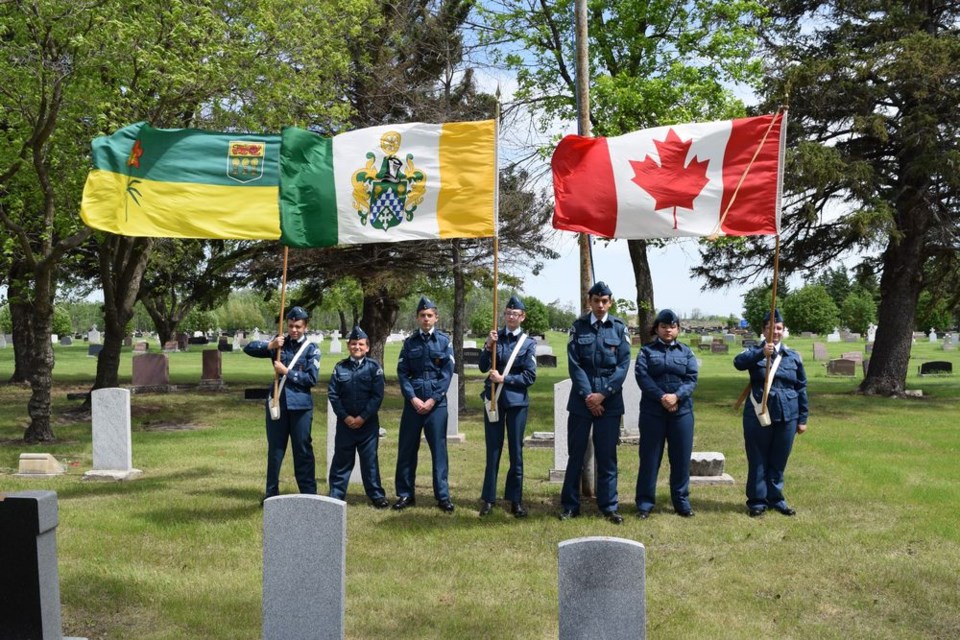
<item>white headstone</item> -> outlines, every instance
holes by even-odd
[[[929,342],[931,343],[935,343],[938,341],[938,337],[934,329],[935,328],[931,328],[929,334]]]
[[[59,340],[59,335],[55,333],[54,333],[52,334],[51,335],[51,344],[55,344],[54,345],[58,344]]]
[[[873,324],[869,324],[867,331],[867,342],[871,343],[875,341],[877,326]]]
[[[260,332],[258,328],[254,328],[254,329],[251,334],[251,341],[261,341],[262,339]]]
[[[459,433],[459,404],[458,381],[458,374],[453,373],[449,389],[447,395],[447,441],[461,443],[465,441],[465,434]]]
[[[828,343],[832,343],[841,342],[841,337],[838,328],[834,328],[833,332],[828,335],[826,339]]]
[[[95,327],[88,332],[88,342],[91,344],[101,344],[101,334]]]
[[[477,348],[477,342],[474,340],[468,340],[463,342],[463,348]]]
[[[130,393],[129,389],[113,388],[95,389],[91,394],[93,469],[84,475],[84,479],[100,479],[127,480],[140,476],[142,472],[132,467],[132,454]]]
[[[326,450],[326,477],[329,483],[331,465],[335,448],[335,436],[337,419],[329,400],[327,402],[327,427]],[[355,458],[354,466],[349,479],[349,484],[353,484],[362,483],[358,453]]]
[[[342,352],[342,345],[340,341],[336,335],[331,337],[331,341],[329,351],[330,354],[338,354]]]
[[[5,348],[6,348],[7,344],[7,342],[6,335],[1,332],[0,333],[0,349]]]
[[[324,496],[296,494],[269,498],[264,502],[263,511],[262,640],[303,640],[342,639],[344,635],[346,536],[346,502]]]
[[[539,356],[542,355],[553,355],[553,350],[551,346],[547,344],[537,344],[535,348],[535,355]]]
[[[623,385],[622,390],[625,412],[623,418],[623,432],[628,436],[639,436],[639,406],[642,394],[632,369],[628,374]]]
[[[568,447],[567,426],[568,412],[566,408],[572,388],[572,380],[566,379],[554,384],[554,465],[549,474],[551,482],[562,482],[566,470],[568,458]]]

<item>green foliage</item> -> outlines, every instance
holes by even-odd
[[[576,319],[577,315],[573,309],[568,305],[561,308],[559,300],[555,300],[547,305],[548,321],[551,329],[562,331],[568,330]]]
[[[54,312],[52,318],[52,333],[57,334],[61,336],[71,334],[73,333],[71,317],[67,309],[64,308],[60,305],[55,305]]]
[[[870,325],[877,321],[877,306],[872,295],[867,291],[856,287],[842,303],[840,318],[844,325],[851,331],[865,335]]]
[[[212,326],[217,326],[224,330],[251,330],[255,328],[265,331],[272,331],[275,325],[276,309],[271,307],[260,294],[250,290],[244,290],[231,293],[225,303],[213,310],[214,321],[210,325],[197,328],[204,331]]]
[[[946,300],[935,296],[930,291],[922,291],[918,300],[915,324],[914,330],[928,332],[931,328],[942,331],[955,327],[952,312]]]
[[[204,332],[219,328],[223,329],[218,322],[218,316],[215,312],[196,309],[193,309],[185,316],[179,324],[179,330],[183,332],[191,333],[195,331],[200,331]]]
[[[771,287],[767,285],[752,288],[743,295],[743,303],[744,307],[743,318],[747,320],[750,330],[758,335],[762,332],[764,327],[763,318],[770,310],[771,306]],[[782,309],[789,296],[784,293],[780,292],[778,286],[778,298],[777,303],[778,307]]]
[[[835,328],[839,320],[839,311],[826,289],[820,285],[809,285],[791,293],[781,306],[785,324],[793,333],[807,331],[819,334],[827,334]]]
[[[836,267],[829,267],[814,283],[823,286],[839,309],[843,304],[850,293],[852,284],[844,266],[842,265]]]
[[[0,332],[8,334],[12,332],[12,325],[10,308],[8,304],[0,306]]]
[[[523,299],[526,308],[523,326],[526,332],[531,335],[545,335],[550,328],[549,323],[549,316],[546,305],[538,299],[532,296],[528,296]]]
[[[491,302],[485,302],[477,305],[473,312],[470,314],[468,322],[471,334],[476,338],[485,338],[493,328],[493,307]]]

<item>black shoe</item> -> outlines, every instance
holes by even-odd
[[[647,519],[650,515],[651,511],[649,510],[638,509],[637,513],[637,517],[641,519]]]
[[[379,509],[385,509],[390,506],[389,501],[384,497],[380,497],[371,501],[374,508]]]
[[[449,499],[443,500],[438,501],[438,508],[447,513],[454,513],[455,508],[451,501]]]
[[[578,517],[580,512],[569,509],[565,509],[559,513],[559,519],[563,521],[568,520]]]
[[[796,511],[788,506],[773,506],[772,508],[782,514],[786,516],[792,516],[796,515]]]
[[[528,513],[527,511],[520,502],[511,502],[511,512],[515,518],[523,518],[527,517]]]
[[[692,509],[685,509],[687,510],[682,510],[676,511],[677,515],[684,518],[689,518],[694,516],[695,515]]]
[[[395,510],[402,510],[408,507],[411,507],[415,505],[415,498],[411,496],[400,496],[397,500],[391,507]]]
[[[615,511],[604,512],[603,514],[605,519],[614,524],[619,525],[623,523],[623,518],[618,511],[614,510]]]
[[[495,503],[484,501],[479,511],[479,516],[483,517],[489,515],[492,511]]]
[[[749,508],[749,516],[752,518],[761,517],[765,514],[765,509],[761,508]]]

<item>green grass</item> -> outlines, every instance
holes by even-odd
[[[458,512],[448,517],[432,506],[429,455],[423,446],[418,474],[419,506],[402,513],[370,509],[360,487],[349,488],[346,629],[348,638],[552,638],[557,636],[557,543],[586,535],[612,535],[641,541],[647,548],[647,621],[651,638],[960,638],[960,476],[955,469],[960,446],[958,377],[916,378],[917,365],[923,360],[948,359],[960,370],[960,357],[920,341],[915,347],[908,387],[924,389],[921,400],[863,398],[852,394],[859,379],[827,378],[820,363],[812,363],[810,341],[788,340],[806,357],[811,391],[810,431],[798,439],[787,472],[787,495],[799,516],[788,519],[773,513],[755,521],[745,516],[743,486],[746,468],[739,417],[730,407],[746,380],[726,356],[705,354],[696,401],[695,450],[722,450],[736,487],[693,487],[691,502],[698,516],[690,521],[672,516],[662,468],[658,510],[645,522],[632,517],[637,463],[636,446],[620,446],[620,496],[628,520],[619,529],[585,509],[585,516],[563,524],[555,518],[560,486],[546,482],[553,450],[526,448],[525,498],[532,517],[518,522],[500,509],[482,521],[476,515],[485,459],[477,372],[468,370],[467,411],[460,424],[467,442],[450,446],[451,490]],[[59,495],[58,551],[65,633],[96,639],[258,638],[260,633],[262,526],[258,499],[262,490],[265,451],[262,405],[241,401],[243,387],[269,383],[269,365],[241,354],[223,354],[223,372],[229,387],[225,393],[184,392],[132,396],[134,465],[146,475],[130,483],[83,483],[80,478],[91,466],[90,418],[71,414],[65,392],[89,387],[96,363],[79,347],[57,347],[55,404],[57,443],[28,448],[21,443],[28,389],[0,385],[0,491],[49,488]],[[561,367],[540,370],[527,431],[552,430],[552,385],[566,376],[563,336],[551,337]],[[380,454],[384,487],[392,494],[400,400],[393,374],[381,420],[389,432]],[[50,451],[69,466],[66,477],[33,481],[12,477],[20,452]],[[170,369],[173,383],[194,384],[200,376],[199,353],[171,354]],[[324,476],[325,383],[317,387],[314,437],[319,476]],[[0,350],[0,380],[10,377],[12,349]],[[282,474],[282,491],[296,490],[289,457]],[[129,384],[130,356],[125,352],[120,381]],[[399,346],[388,347],[387,372],[392,373]],[[863,346],[830,344],[832,356]],[[325,356],[321,367],[325,382],[334,360]]]

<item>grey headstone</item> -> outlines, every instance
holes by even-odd
[[[929,334],[929,342],[931,343],[935,343],[939,340],[937,334],[933,328],[931,328]]]
[[[537,356],[542,355],[553,355],[553,350],[551,346],[547,344],[538,344],[535,348],[535,353]]]
[[[329,352],[331,354],[337,354],[341,353],[342,349],[342,345],[340,341],[337,337],[332,337]]]
[[[746,338],[741,341],[742,348],[749,348],[754,347],[758,342],[754,339],[750,338]]]
[[[0,639],[61,640],[62,634],[56,540],[56,528],[58,524],[58,508],[56,494],[51,491],[23,491],[0,495],[0,564],[3,568],[0,580]]]
[[[71,336],[64,336],[60,338],[59,342],[61,346],[72,346],[73,342],[73,340]]]
[[[554,384],[554,464],[549,475],[550,482],[563,482],[568,460],[568,450],[567,421],[568,413],[566,408],[572,388],[572,380],[566,379]]]
[[[129,389],[113,388],[92,390],[91,399],[93,470],[84,474],[84,479],[129,480],[140,476],[142,472],[132,467],[132,455],[130,393]]]
[[[263,573],[262,640],[338,640],[344,637],[346,537],[346,503],[329,497],[299,494],[269,498],[263,504]]]
[[[550,354],[536,356],[537,367],[552,368],[557,368],[557,356]]]
[[[335,438],[337,419],[329,400],[327,402],[327,426],[326,449],[326,469],[325,476],[329,483],[331,465],[335,448]],[[349,484],[353,484],[362,483],[358,453],[355,458],[354,466],[349,479]]]
[[[864,350],[865,348],[865,353],[870,354],[871,354],[874,348],[874,342],[867,342],[865,345]]]
[[[830,360],[827,365],[827,375],[856,376],[857,366],[857,361],[842,358],[838,359]]]
[[[733,334],[728,333],[723,335],[725,342],[730,343],[735,343],[737,336]]]
[[[558,549],[559,621],[559,640],[636,640],[645,638],[645,545],[635,541],[611,537],[585,537],[561,542]]]
[[[481,352],[481,349],[464,347],[463,352],[463,362],[465,366],[478,366]]]
[[[475,340],[467,340],[463,341],[463,348],[477,348],[477,341]]]
[[[99,331],[95,329],[90,330],[87,335],[89,343],[93,344],[97,344],[101,342],[101,335]]]
[[[92,343],[88,345],[88,357],[98,357],[100,353],[101,353],[103,349],[103,345],[98,343]]]
[[[862,362],[864,356],[860,352],[849,352],[841,354],[841,358],[844,359],[852,360],[856,362]]]
[[[459,433],[459,404],[458,381],[458,374],[454,373],[452,376],[450,386],[447,395],[447,442],[461,443],[465,441],[465,434]]]
[[[829,357],[826,344],[822,343],[815,342],[813,345],[813,357],[814,361],[826,360],[830,358]]]
[[[690,476],[719,476],[724,473],[725,459],[724,453],[716,452],[693,452],[691,455]]]
[[[623,385],[622,390],[625,412],[623,417],[622,432],[629,437],[639,437],[639,406],[642,394],[633,371],[629,371]]]
[[[720,354],[725,354],[729,353],[729,345],[725,343],[712,343],[711,346],[711,353]]]
[[[187,351],[189,347],[189,342],[190,336],[185,333],[181,333],[177,335],[177,343],[179,351]]]
[[[169,384],[169,370],[168,359],[165,354],[155,354],[146,353],[132,357],[132,382],[133,386],[163,386]]]

